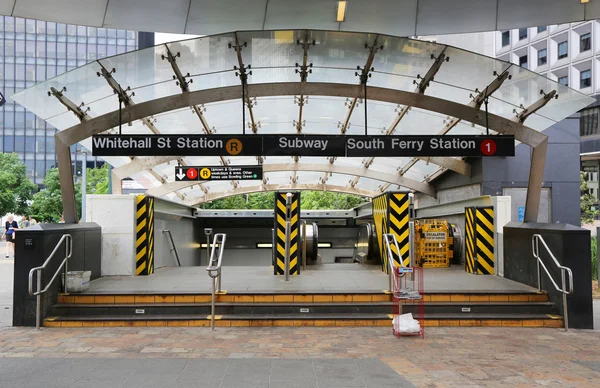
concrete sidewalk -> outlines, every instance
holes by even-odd
[[[420,387],[597,387],[600,380],[600,332],[575,330],[566,333],[563,329],[491,328],[482,327],[462,328],[426,328],[424,339],[412,337],[394,338],[390,328],[377,327],[347,328],[286,327],[260,328],[187,328],[180,327],[108,328],[59,328],[61,329],[0,328],[0,387],[16,386],[2,380],[6,370],[13,379],[23,378],[37,359],[78,359],[85,371],[67,373],[64,366],[46,369],[48,377],[54,373],[55,380],[46,379],[46,386],[35,380],[21,386],[100,387],[126,386],[131,387],[236,387],[348,387],[352,386],[385,388],[413,386]],[[187,365],[195,365],[212,377],[208,386],[198,382],[183,381],[182,374]],[[274,368],[284,359],[292,359],[288,382],[274,385]],[[146,377],[139,376],[132,380],[125,380],[149,368],[139,359],[176,359],[154,367],[155,375],[145,371]],[[239,374],[230,378],[221,370],[209,365],[233,365]],[[376,384],[369,384],[369,377],[359,372],[370,363],[372,367],[367,368],[371,377],[381,374],[383,380]],[[108,358],[115,359],[115,367],[103,372],[95,371]],[[219,359],[214,363],[186,363],[190,359]],[[296,368],[305,371],[303,379],[295,380],[299,376],[290,371]],[[114,384],[107,384],[103,379],[119,380]],[[235,380],[241,376],[252,377],[243,381]],[[399,375],[394,376],[384,364]],[[87,364],[82,359],[93,359]],[[85,385],[81,379],[89,380]]]

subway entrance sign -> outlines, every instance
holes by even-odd
[[[263,180],[263,170],[262,166],[184,166],[180,167],[175,167],[175,181],[205,181],[228,180]]]
[[[453,157],[477,157],[498,156],[503,157],[515,155],[515,140],[513,135],[436,135],[396,136],[290,135],[246,135],[232,136],[210,135],[94,135],[92,151],[94,156],[313,156],[336,157],[434,157],[438,156]]]

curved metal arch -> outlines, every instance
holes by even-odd
[[[435,189],[433,185],[408,178],[395,174],[386,173],[364,168],[358,168],[350,166],[345,166],[337,164],[314,164],[291,163],[287,164],[263,164],[263,170],[265,173],[272,172],[280,172],[307,171],[331,173],[336,173],[351,176],[358,176],[401,186],[435,197]],[[155,187],[148,190],[147,194],[159,197],[181,189],[196,185],[200,182],[181,181],[179,182],[172,182]]]
[[[352,194],[371,198],[381,194],[380,192],[376,191],[360,189],[344,186],[320,184],[293,184],[271,184],[243,187],[239,187],[231,190],[215,193],[209,193],[204,196],[188,199],[183,202],[185,205],[192,206],[236,195],[250,194],[251,193],[269,191],[295,190],[306,191],[304,190],[321,191],[326,191],[349,194]]]
[[[239,85],[218,88],[194,91],[160,98],[133,105],[122,110],[121,119],[123,123],[131,122],[142,119],[148,116],[197,105],[239,99],[243,97]],[[371,86],[367,86],[367,92],[369,99],[378,101],[404,105],[435,112],[477,124],[486,127],[486,115],[478,108],[423,94],[406,91]],[[253,84],[248,85],[248,96],[257,97],[305,95],[313,95],[333,97],[357,97],[364,98],[364,87],[349,84],[288,82],[286,83],[275,83]],[[61,142],[67,145],[73,145],[85,139],[119,125],[119,110],[92,119],[61,131],[55,135]],[[487,121],[490,129],[503,134],[514,134],[517,140],[534,147],[544,141],[546,136],[522,124],[500,116],[489,113]]]

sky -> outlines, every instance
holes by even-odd
[[[193,38],[198,37],[198,35],[175,34],[162,33],[156,33],[155,36],[155,45],[161,44],[163,43],[181,40]]]

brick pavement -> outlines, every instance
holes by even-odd
[[[540,328],[427,328],[424,339],[414,338],[394,339],[389,329],[372,327],[358,328],[275,327],[269,328],[218,328],[213,332],[206,328],[189,328],[168,327],[164,328],[79,328],[75,329],[49,328],[39,331],[27,328],[0,328],[0,366],[3,358],[117,358],[121,359],[142,358],[212,359],[216,358],[273,359],[350,359],[365,358],[381,360],[417,387],[525,387],[544,386],[567,387],[597,387],[600,380],[600,332],[571,330],[568,334],[560,329]]]

